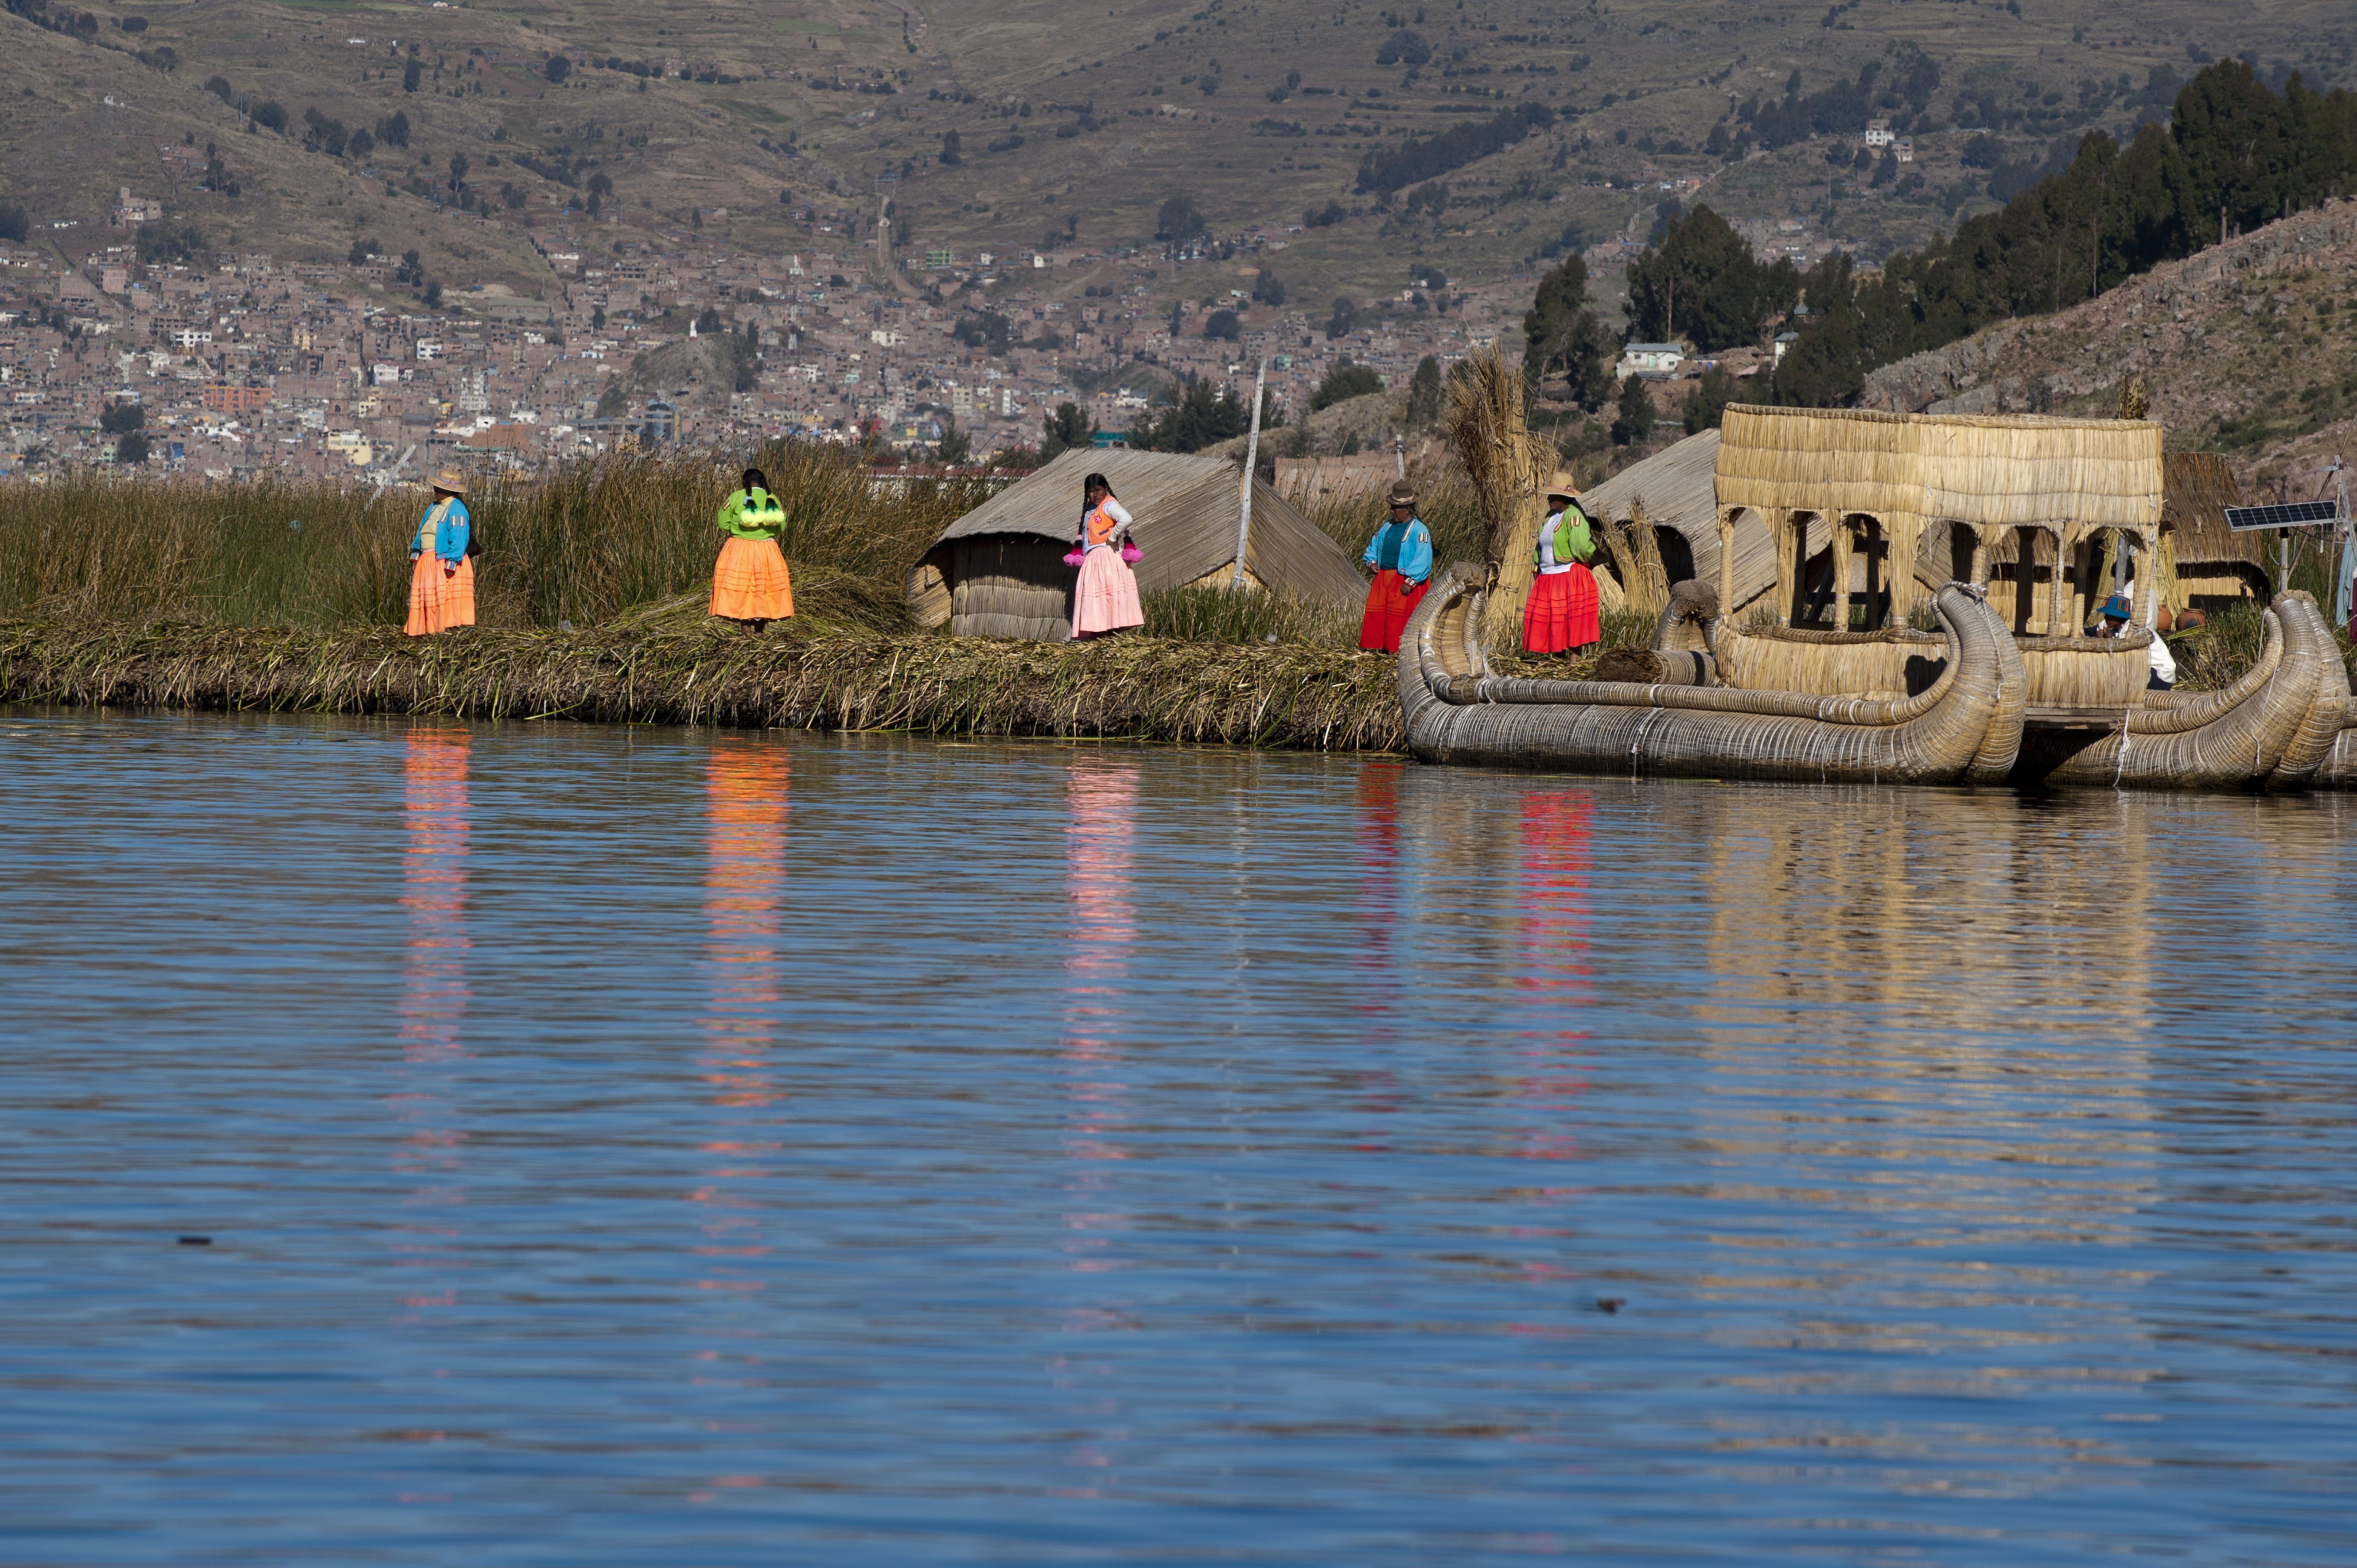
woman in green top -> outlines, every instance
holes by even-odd
[[[1599,590],[1588,564],[1597,552],[1590,521],[1579,505],[1571,474],[1558,470],[1547,489],[1548,510],[1534,554],[1534,580],[1524,615],[1524,650],[1533,653],[1578,652],[1600,640]]]
[[[716,526],[727,536],[716,565],[709,614],[749,624],[757,633],[770,621],[793,616],[788,565],[776,541],[785,523],[784,508],[769,490],[762,471],[750,467],[743,473],[743,486],[721,505]]]

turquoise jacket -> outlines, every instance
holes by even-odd
[[[411,542],[408,553],[411,560],[415,560],[430,546],[436,558],[445,563],[457,563],[464,559],[470,534],[470,517],[462,500],[452,497],[438,523],[435,521],[436,510],[444,504],[438,502],[427,509]]]
[[[1428,531],[1420,519],[1413,518],[1403,526],[1386,521],[1376,532],[1362,557],[1362,563],[1379,571],[1387,568],[1396,570],[1404,580],[1413,585],[1427,579],[1433,566],[1433,547]]]

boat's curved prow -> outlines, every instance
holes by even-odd
[[[1818,781],[1943,783],[1993,777],[2019,747],[2023,681],[2009,637],[1977,590],[1953,582],[1938,591],[1933,606],[1953,652],[1935,684],[1919,694],[1897,700],[1682,685],[1518,680],[1491,674],[1479,642],[1484,568],[1458,564],[1439,576],[1413,618],[1402,643],[1398,679],[1411,751],[1424,760],[1609,772]]]
[[[2292,590],[2277,596],[2264,616],[2267,639],[2259,660],[2232,685],[2211,693],[2150,693],[2143,706],[2127,709],[2118,728],[2038,772],[2038,782],[2147,789],[2229,789],[2256,786],[2294,790],[2335,781],[2331,767],[2351,697],[2347,673],[2330,628],[2309,593]]]

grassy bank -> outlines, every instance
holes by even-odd
[[[199,624],[0,621],[0,701],[242,710],[435,714],[481,719],[544,719],[1123,738],[1340,750],[1396,749],[1405,742],[1392,659],[1350,650],[1260,644],[1215,646],[1135,636],[1079,645],[776,628],[759,637],[731,629],[606,628],[575,633],[479,628],[434,639],[406,639],[395,629],[269,628]]]

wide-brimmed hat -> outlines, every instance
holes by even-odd
[[[455,469],[446,467],[434,475],[429,482],[433,489],[461,496],[465,493],[466,482],[464,477]]]
[[[1579,493],[1573,475],[1569,470],[1555,470],[1544,493],[1550,499],[1561,497],[1566,499],[1577,499]]]
[[[1391,486],[1388,492],[1388,504],[1394,508],[1404,507],[1414,508],[1416,503],[1416,494],[1414,487],[1405,480],[1398,480]]]
[[[2125,620],[2132,618],[2132,609],[2125,596],[2114,595],[2105,601],[2100,613],[2106,618]]]

